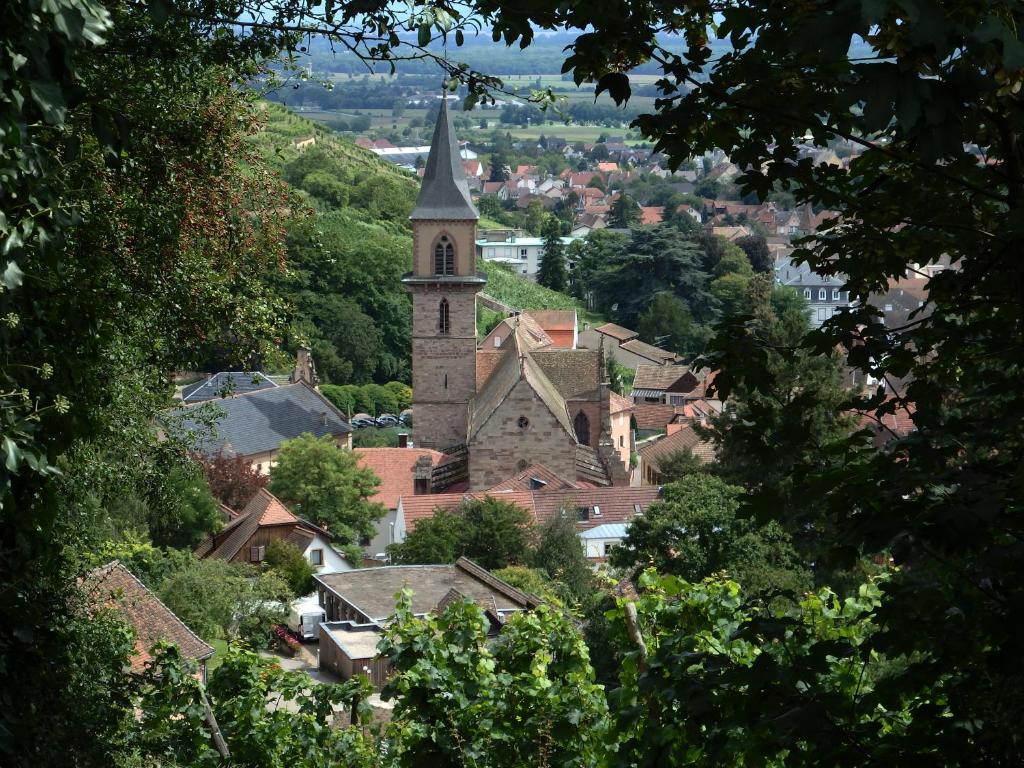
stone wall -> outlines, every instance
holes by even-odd
[[[548,409],[525,380],[520,380],[474,437],[469,447],[470,486],[472,490],[481,490],[493,486],[531,464],[541,463],[563,478],[570,480],[575,479],[575,440]],[[520,417],[525,417],[529,423],[523,428],[519,425]]]

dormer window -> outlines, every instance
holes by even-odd
[[[440,237],[435,246],[434,253],[434,258],[435,274],[442,275],[454,275],[455,271],[455,262],[454,247],[448,236],[445,235]]]

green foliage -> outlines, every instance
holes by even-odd
[[[265,556],[265,564],[284,581],[294,595],[303,596],[309,594],[313,588],[313,576],[316,571],[304,554],[302,550],[290,542],[280,539],[275,539],[267,545]]]
[[[295,596],[283,578],[271,571],[259,571],[247,565],[211,558],[192,562],[168,576],[159,587],[158,593],[163,602],[196,633],[204,638],[233,640],[240,639],[264,648],[269,642],[271,625],[285,622],[289,601]]]
[[[541,258],[537,275],[537,282],[541,285],[552,290],[561,292],[565,290],[567,282],[565,255],[565,249],[561,240],[561,229],[559,220],[553,217],[549,217],[542,230],[544,253]]]
[[[295,439],[282,443],[277,456],[277,462],[272,470],[269,490],[279,498],[297,514],[324,525],[340,543],[354,543],[364,536],[373,536],[375,522],[387,512],[381,504],[368,501],[381,483],[371,470],[359,466],[357,456],[351,451],[340,449],[329,435],[319,438],[307,433]]]
[[[399,599],[395,621],[388,627],[380,648],[397,670],[382,696],[394,700],[396,766],[448,766],[481,765],[513,768],[525,765],[590,766],[602,761],[606,747],[607,709],[603,692],[595,683],[585,644],[574,625],[558,613],[544,606],[532,612],[512,615],[493,644],[488,641],[488,621],[480,607],[468,601],[455,601],[441,613],[418,618],[411,613],[409,593]]]
[[[191,548],[222,526],[223,517],[199,466],[192,465],[187,467],[174,467],[167,477],[167,489],[170,503],[151,514],[149,528],[154,544],[158,546]]]
[[[658,460],[658,473],[662,484],[670,484],[681,480],[686,476],[706,471],[706,466],[698,457],[694,456],[689,448],[684,447],[679,450]]]
[[[788,537],[776,522],[763,525],[737,516],[742,489],[707,474],[690,474],[665,487],[665,500],[648,508],[646,515],[633,520],[621,545],[612,550],[610,561],[620,568],[652,567],[660,573],[676,575],[689,581],[697,581],[723,571],[743,584],[748,596],[771,597],[777,591],[786,591],[795,597],[810,585],[808,575]]]
[[[231,756],[231,764],[247,768],[267,768],[284,765],[306,768],[368,768],[379,765],[373,741],[358,727],[334,728],[333,718],[336,708],[356,709],[359,723],[368,720],[369,683],[361,676],[340,683],[322,684],[313,681],[302,671],[285,671],[271,659],[234,647],[210,676],[208,694],[173,646],[160,646],[143,680],[139,708],[140,723],[133,749],[144,765],[221,766],[223,761],[215,749],[204,716],[204,701],[208,701]]]
[[[550,290],[512,271],[503,265],[493,261],[477,260],[477,268],[486,274],[488,281],[485,291],[490,295],[509,306],[521,309],[585,309],[567,295]]]
[[[525,566],[515,565],[491,571],[493,575],[515,588],[527,594],[535,595],[551,606],[559,607],[564,604],[564,589],[550,579],[545,571]]]
[[[707,340],[707,334],[703,326],[696,325],[685,303],[672,293],[658,293],[653,298],[648,307],[637,317],[636,328],[642,340],[682,355],[693,355],[701,352]]]
[[[567,515],[555,517],[538,528],[536,535],[536,542],[529,555],[529,562],[532,567],[541,571],[554,583],[556,591],[560,592],[564,601],[574,603],[584,600],[593,591],[593,574],[580,541],[574,518]]]
[[[639,223],[641,218],[641,212],[635,200],[627,194],[623,193],[615,201],[611,207],[609,218],[609,226],[616,228],[627,228]]]
[[[395,563],[406,564],[452,563],[462,556],[468,557],[485,568],[493,570],[526,563],[531,540],[530,517],[528,512],[517,506],[494,497],[488,496],[481,500],[468,499],[456,513],[439,510],[430,518],[420,520],[402,543],[388,547]]]
[[[655,752],[669,765],[713,765],[860,766],[889,754],[902,754],[919,718],[941,717],[948,712],[937,690],[927,699],[901,697],[888,686],[893,665],[870,649],[881,592],[875,584],[864,584],[856,596],[841,600],[828,590],[805,597],[795,618],[759,615],[742,605],[739,586],[733,582],[709,579],[699,583],[648,573],[641,578],[644,591],[636,606],[648,654],[645,660],[636,650],[623,656],[621,687],[610,695],[617,708],[617,726],[624,736],[617,758],[624,766]],[[621,603],[614,616],[620,639],[626,636]],[[744,713],[755,696],[758,713],[752,718]]]
[[[152,590],[156,591],[167,578],[176,572],[190,567],[194,560],[192,553],[185,550],[154,547],[149,541],[141,540],[136,536],[130,535],[120,540],[104,542],[90,551],[81,553],[83,570],[89,570],[118,560],[134,575]]]

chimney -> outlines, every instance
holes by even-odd
[[[408,448],[408,433],[398,433],[398,448]]]
[[[317,388],[318,380],[312,355],[310,348],[303,346],[298,348],[296,355],[296,361],[295,366],[289,380],[292,383],[302,382],[313,388]]]
[[[419,495],[427,494],[431,493],[432,487],[433,462],[429,455],[421,455],[417,460],[413,468],[414,490],[414,494]]]

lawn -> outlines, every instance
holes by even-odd
[[[207,670],[208,674],[221,664],[228,649],[228,643],[224,640],[212,640],[207,643],[214,648],[215,652],[213,656],[207,661]]]

